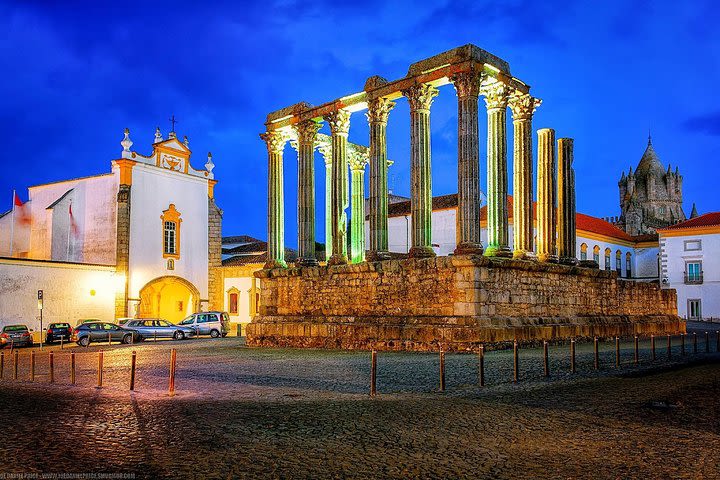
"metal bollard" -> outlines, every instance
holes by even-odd
[[[102,388],[103,384],[103,352],[99,350],[98,355],[98,359],[97,380],[97,388]]]
[[[571,369],[571,373],[575,373],[576,372],[575,359],[575,340],[571,338],[570,347],[570,351]]]
[[[49,383],[54,383],[54,353],[51,351],[49,354]]]
[[[371,363],[370,386],[370,396],[376,396],[376,381],[377,359],[377,352],[373,349],[371,353]]]
[[[513,371],[513,375],[514,383],[517,383],[519,380],[519,361],[518,348],[518,344],[517,340],[515,340],[513,346],[513,358],[514,362]]]
[[[594,366],[595,370],[599,370],[599,350],[598,345],[599,347],[598,337],[594,337]]]
[[[61,343],[61,349],[64,349],[64,336],[61,335],[60,339]]]
[[[639,339],[637,335],[635,335],[634,338],[634,364],[638,366],[639,360]]]
[[[706,331],[705,334],[705,352],[708,353],[710,352],[709,343],[709,332]]]
[[[176,361],[176,349],[173,348],[171,351],[170,369],[169,384],[169,396],[174,396],[175,392],[175,383]]]
[[[672,357],[672,352],[671,335],[669,334],[667,334],[667,357],[669,361]]]
[[[0,352],[0,380],[2,380],[4,376],[4,352]]]
[[[680,335],[681,339],[681,355],[683,355],[683,357],[686,353],[685,348],[685,333],[681,333]]]
[[[157,340],[157,331],[154,331],[153,343],[154,342],[158,341]]]
[[[135,384],[136,362],[136,351],[132,351],[131,362],[130,383],[130,391],[134,391]]]
[[[111,333],[108,333],[108,345],[111,345],[112,341],[111,343]]]
[[[35,371],[35,353],[33,350],[30,355],[30,381],[34,383]]]
[[[19,359],[19,352],[15,349],[14,356],[14,374],[13,379],[16,380],[18,379]]]
[[[697,333],[695,332],[693,332],[693,353],[696,354],[698,353],[697,344]]]
[[[75,356],[75,352],[71,352],[70,356],[71,362],[71,368],[70,377],[71,383],[73,386],[76,382],[76,367]]]
[[[481,387],[484,386],[485,382],[484,365],[484,345],[480,345],[479,356],[479,384]]]
[[[615,347],[616,359],[615,364],[616,368],[620,368],[620,340],[618,336],[616,336],[615,339]]]
[[[720,352],[720,330],[716,331],[716,351],[719,352]]]
[[[654,334],[651,334],[651,360],[654,361],[656,360],[655,338]]]
[[[543,340],[544,365],[544,374],[545,378],[550,376],[549,363],[549,359],[548,342]]]
[[[440,392],[444,392],[445,390],[445,354],[443,350],[441,348],[440,353]]]

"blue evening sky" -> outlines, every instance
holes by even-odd
[[[218,203],[224,211],[223,233],[266,237],[267,152],[259,137],[267,113],[302,100],[316,105],[358,91],[372,74],[394,79],[404,76],[410,63],[471,42],[509,61],[512,73],[532,86],[531,92],[545,101],[535,115],[534,128],[555,127],[558,136],[574,137],[578,211],[598,216],[619,215],[617,182],[623,170],[636,165],[646,146],[648,129],[652,129],[653,143],[663,163],[681,166],[687,215],[694,200],[701,213],[720,209],[717,189],[720,182],[720,33],[720,3],[716,1],[438,1],[432,2],[267,0],[262,2],[69,2],[5,1],[0,4],[0,32],[2,165],[0,210],[9,209],[13,188],[26,200],[29,185],[110,171],[110,161],[120,155],[123,128],[129,127],[136,151],[148,154],[156,125],[167,135],[171,113],[178,117],[177,135],[189,135],[193,166],[202,168],[208,150],[215,155]],[[431,109],[433,194],[456,192],[456,98],[452,86],[445,86]],[[403,196],[409,193],[409,116],[407,103],[402,99],[391,114],[388,135],[392,191]],[[286,243],[296,246],[296,156],[288,146],[285,157]],[[324,240],[322,160],[317,156],[318,241]],[[349,140],[367,145],[368,131],[363,113],[353,115]],[[485,146],[481,150],[481,187],[485,189]],[[486,123],[481,120],[480,135],[485,139]]]

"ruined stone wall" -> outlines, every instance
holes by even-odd
[[[619,280],[615,272],[534,262],[492,259],[478,256],[402,260],[329,267],[264,270],[256,274],[263,282],[260,314],[248,328],[248,342],[252,345],[320,346],[350,348],[396,348],[427,349],[442,344],[448,349],[472,348],[480,343],[518,340],[555,339],[579,336],[607,336],[685,330],[677,316],[675,291],[660,290],[657,285]]]

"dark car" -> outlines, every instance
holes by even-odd
[[[71,340],[76,342],[79,346],[88,346],[91,342],[107,343],[107,340],[121,342],[127,344],[140,340],[140,336],[138,333],[115,324],[104,322],[88,322],[78,326],[73,330]]]
[[[72,333],[72,329],[69,323],[52,323],[48,325],[46,333],[45,340],[47,344],[51,344],[60,341],[69,341],[71,337]]]
[[[2,332],[0,334],[0,342],[2,347],[10,346],[15,347],[26,346],[33,347],[33,342],[32,335],[26,325],[10,325],[2,328]]]

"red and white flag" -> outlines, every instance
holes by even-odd
[[[31,222],[30,216],[27,210],[27,206],[20,199],[16,192],[13,192],[14,196],[13,203],[13,214],[14,218],[18,221],[20,225],[29,225]]]
[[[77,223],[75,221],[72,210],[72,204],[70,204],[69,207],[70,231],[71,230],[73,236],[77,238],[79,231]]]

